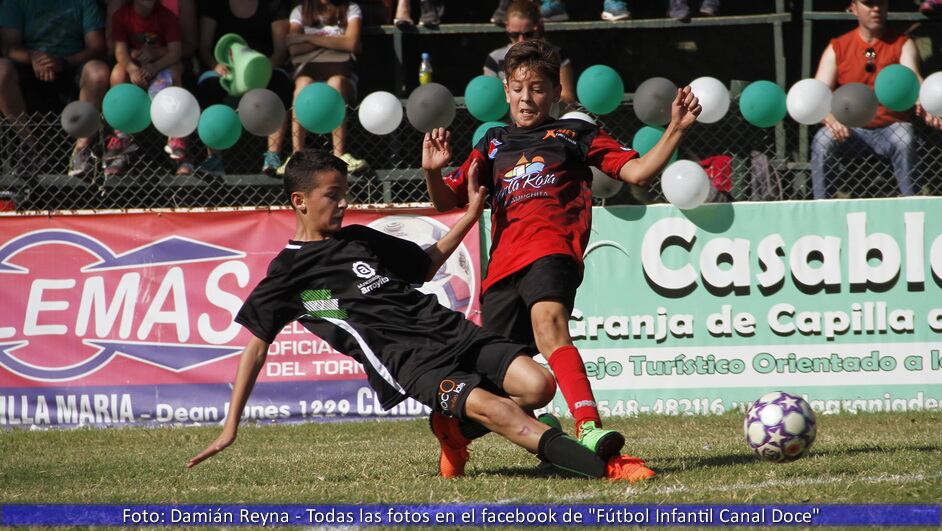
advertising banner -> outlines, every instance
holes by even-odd
[[[224,419],[240,353],[251,334],[232,321],[244,299],[264,276],[269,263],[295,232],[292,210],[244,210],[211,212],[160,212],[62,216],[10,216],[0,220],[0,427],[216,423]],[[262,421],[320,419],[423,414],[427,408],[410,400],[385,413],[367,383],[362,367],[295,323],[285,328],[270,347],[268,359],[246,409],[245,416]],[[478,310],[480,237],[474,230],[433,279],[419,289],[437,295],[439,301],[479,322]],[[348,210],[344,224],[362,224],[426,246],[438,240],[462,214],[412,210]]]
[[[584,360],[603,415],[721,413],[732,408],[743,408],[769,390],[783,390],[802,395],[820,412],[938,410],[942,392],[942,200],[935,198],[719,204],[685,212],[668,205],[595,208],[593,230],[585,258],[585,272],[569,327]],[[559,394],[554,404],[555,413],[569,414]]]

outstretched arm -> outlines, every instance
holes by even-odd
[[[667,164],[672,154],[677,148],[686,131],[694,124],[702,109],[696,96],[692,93],[691,88],[687,86],[679,90],[672,105],[672,118],[665,131],[655,146],[643,156],[632,160],[623,165],[619,173],[619,179],[630,184],[644,185]]]
[[[431,280],[439,269],[456,249],[467,234],[479,219],[484,208],[486,193],[486,188],[479,185],[478,173],[479,169],[478,161],[471,162],[468,178],[468,196],[469,200],[467,212],[458,221],[452,229],[437,242],[425,250],[431,261],[425,280]]]
[[[243,351],[233,387],[228,411],[222,433],[205,449],[187,462],[186,467],[190,468],[222,451],[235,441],[241,416],[258,376],[266,361],[269,344],[262,340],[253,336]]]

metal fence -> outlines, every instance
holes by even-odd
[[[17,210],[50,210],[250,206],[282,205],[281,180],[260,174],[266,139],[245,134],[235,146],[222,154],[226,171],[225,177],[174,175],[175,166],[163,150],[166,139],[152,128],[134,136],[140,148],[127,174],[105,179],[100,163],[96,172],[83,178],[69,177],[67,169],[74,141],[63,133],[57,114],[30,114],[27,124],[38,141],[33,149],[25,149],[15,124],[3,122],[0,131],[0,192],[14,199]],[[733,157],[733,200],[812,198],[810,144],[817,126],[803,135],[798,125],[787,119],[776,129],[758,129],[741,119],[735,100],[727,117],[715,124],[696,124],[680,148],[680,157],[696,160],[720,153]],[[348,110],[348,151],[368,162],[371,169],[350,178],[350,201],[360,204],[403,204],[428,201],[420,168],[422,135],[405,121],[393,134],[378,137],[363,130],[356,119],[356,109]],[[836,197],[892,197],[900,194],[890,161],[866,149],[850,149],[827,162],[833,170],[833,192]],[[914,119],[917,166],[913,173],[916,194],[942,195],[942,133]],[[641,126],[628,101],[611,114],[598,119],[620,141],[630,144],[634,134]],[[472,134],[479,123],[461,106],[451,127],[457,162],[470,151]],[[663,202],[657,178],[647,188],[628,187],[604,202],[611,204]],[[193,134],[188,154],[197,163],[205,157],[206,152]],[[329,135],[308,135],[307,145],[330,149]],[[290,152],[290,135],[286,135],[284,154]],[[96,150],[100,157],[103,140],[98,138]]]

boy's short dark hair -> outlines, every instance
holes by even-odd
[[[284,189],[286,200],[290,203],[291,194],[297,191],[306,193],[316,188],[318,183],[317,178],[318,174],[325,171],[336,170],[343,176],[347,175],[347,163],[326,150],[305,149],[293,154],[286,165],[284,175]]]
[[[513,77],[513,73],[521,67],[548,77],[556,87],[560,85],[560,58],[556,48],[545,40],[538,39],[520,42],[511,46],[505,57],[504,70],[508,83]]]
[[[539,3],[532,0],[513,0],[506,10],[506,17],[509,18],[513,15],[529,20],[538,25],[542,23],[542,15],[541,15]]]

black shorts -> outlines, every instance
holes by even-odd
[[[493,393],[503,395],[503,381],[507,370],[512,361],[521,355],[532,355],[528,347],[499,338],[494,337],[489,339],[472,353],[462,357],[457,366],[453,365],[436,370],[427,371],[405,388],[412,397],[436,411],[455,418],[464,418],[465,402],[472,389],[480,387]]]
[[[20,82],[20,86],[27,108],[32,111],[49,111],[60,112],[63,106],[78,99],[82,72],[86,63],[74,66],[65,64],[63,70],[58,73],[55,80],[50,82],[43,81],[37,78],[31,63],[25,64],[13,62]]]
[[[573,310],[576,292],[583,279],[583,266],[568,255],[550,255],[537,260],[525,268],[491,286],[484,294],[482,300],[482,321],[485,330],[531,346],[535,346],[530,311],[533,304],[542,301],[557,301],[563,304],[569,314]]]

